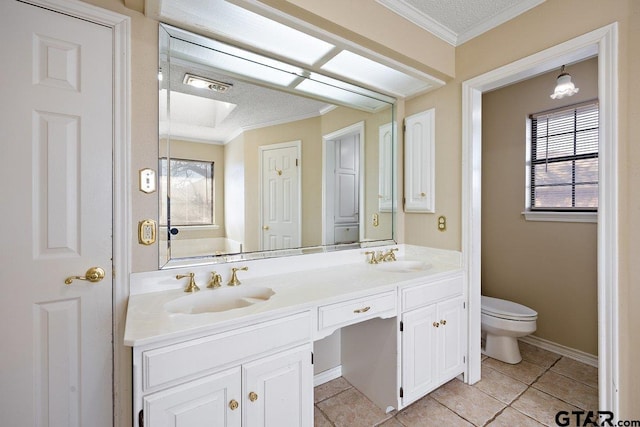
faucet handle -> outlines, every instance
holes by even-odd
[[[195,280],[195,274],[193,273],[189,273],[181,275],[176,275],[176,279],[180,279],[188,277],[189,281],[187,286],[184,291],[189,293],[199,291],[199,287],[196,285]]]
[[[209,282],[207,287],[210,288],[218,288],[220,287],[222,283],[222,279],[221,275],[214,271],[212,272],[211,273],[211,278]]]
[[[241,284],[241,283],[237,277],[237,271],[248,271],[248,267],[244,266],[246,267],[235,267],[231,269],[232,273],[232,275],[228,283],[226,284],[229,286],[236,286]]]
[[[364,253],[366,254],[364,255],[370,255],[370,257],[368,261],[369,264],[378,264],[379,262],[378,258],[375,251],[368,251]]]
[[[392,248],[388,250],[387,255],[388,259],[392,261],[397,261],[396,256],[394,252],[396,252],[400,249],[396,248]]]

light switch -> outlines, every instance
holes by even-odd
[[[152,193],[156,191],[156,174],[154,170],[149,168],[139,170],[139,188],[141,192],[148,193]]]

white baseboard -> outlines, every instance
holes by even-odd
[[[598,357],[594,355],[578,350],[567,347],[541,338],[530,335],[518,339],[526,343],[561,355],[584,363],[597,368],[598,366]]]
[[[326,370],[314,376],[314,387],[325,383],[342,376],[342,367],[340,364],[339,366]]]

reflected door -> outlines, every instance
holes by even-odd
[[[297,142],[270,145],[260,147],[261,155],[261,205],[261,250],[285,249],[301,247],[301,233],[300,160],[301,142]]]
[[[3,58],[3,95],[0,104],[0,137],[4,161],[0,169],[2,234],[3,239],[0,274],[2,286],[0,336],[2,342],[0,378],[0,424],[8,426],[109,426],[113,425],[112,404],[112,153],[113,123],[112,106],[113,34],[110,28],[16,1],[3,1],[0,5],[0,32],[3,42],[0,51]],[[105,278],[94,283],[77,279],[65,285],[67,276],[85,276],[89,267],[102,267]]]

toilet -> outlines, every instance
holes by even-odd
[[[519,349],[517,338],[528,335],[536,331],[537,312],[528,307],[514,302],[486,296],[481,296],[481,328],[484,341],[483,354],[495,359],[512,364],[518,364],[522,359]]]

